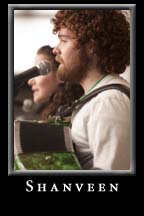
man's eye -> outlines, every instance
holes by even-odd
[[[62,39],[61,42],[65,42],[64,43],[68,41]]]

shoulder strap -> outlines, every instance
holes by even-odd
[[[62,117],[69,115],[74,111],[77,111],[82,108],[82,106],[100,93],[107,90],[114,89],[118,90],[122,92],[128,96],[130,99],[130,88],[124,85],[115,83],[114,84],[110,84],[100,87],[96,89],[90,93],[85,97],[81,100],[79,100],[75,101],[71,107],[69,107],[62,113],[59,115]]]
[[[110,85],[106,85],[98,88],[89,94],[82,100],[80,102],[78,105],[78,106],[82,107],[85,103],[89,101],[94,97],[98,95],[100,93],[104,91],[112,89],[116,89],[124,93],[130,98],[130,91],[129,87],[126,86],[121,84],[108,84]]]

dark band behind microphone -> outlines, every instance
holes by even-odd
[[[17,94],[19,89],[25,84],[26,84],[28,80],[34,77],[41,75],[47,75],[51,70],[51,66],[49,62],[45,60],[43,61],[40,62],[40,63],[33,67],[19,74],[14,76],[14,95],[16,95]]]

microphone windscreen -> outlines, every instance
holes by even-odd
[[[23,105],[22,108],[24,112],[28,112],[32,111],[33,105],[33,101],[30,99],[26,99],[23,101]]]
[[[41,61],[38,65],[37,63],[36,67],[39,69],[40,75],[47,75],[51,70],[51,64],[46,60]]]

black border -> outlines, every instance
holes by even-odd
[[[107,184],[112,183],[119,183],[120,187],[119,192],[130,192],[132,188],[134,193],[135,188],[133,187],[135,183],[136,175],[140,173],[138,167],[141,162],[139,159],[137,164],[136,162],[136,173],[135,171],[132,175],[126,174],[119,175],[111,174],[113,175],[109,174],[106,173],[106,175],[101,173],[96,175],[95,174],[87,173],[83,174],[71,173],[55,173],[57,174],[51,173],[47,173],[49,174],[43,173],[36,173],[38,174],[32,173],[27,173],[27,175],[20,173],[18,175],[8,174],[8,178],[10,178],[17,182],[17,187],[21,190],[19,191],[25,192],[25,185],[26,181],[30,179],[34,180],[34,183],[47,182],[50,184],[55,183],[60,185],[63,183],[70,183],[70,182],[74,183],[78,182],[91,183],[99,183],[103,182]],[[136,74],[135,72],[136,68],[136,64],[135,55],[133,54],[131,58],[131,60],[133,63],[133,75],[132,80],[131,80],[134,86],[133,91],[133,98],[134,98],[132,102],[133,110],[133,124],[132,133],[136,134],[135,133],[136,129],[136,118],[135,113],[136,109],[135,105],[136,103],[135,86]],[[63,5],[59,7],[55,5],[51,6],[48,5],[49,9],[56,9],[63,8]],[[12,56],[13,44],[11,44],[9,52]],[[9,59],[11,59],[8,65],[9,65],[13,66],[13,62],[12,58]],[[133,51],[135,54],[135,51],[136,45],[134,41]],[[135,36],[136,32],[135,28],[134,30],[134,36],[133,40],[135,41],[136,40]],[[36,9],[45,9],[44,5]],[[13,91],[10,91],[10,95],[13,99]],[[9,125],[10,122],[8,122],[9,127],[12,129],[14,127]],[[136,139],[135,134],[133,138],[134,143]],[[134,26],[135,24],[135,19],[136,14],[134,14]],[[12,119],[10,120],[11,117],[9,115],[9,121],[14,120]],[[12,78],[9,77],[9,83]],[[10,102],[9,106],[10,108],[12,104]],[[93,4],[89,6],[93,8]],[[126,7],[122,7],[119,9],[123,9]],[[19,7],[14,8],[18,10]],[[133,148],[136,148],[135,144]],[[13,32],[12,28],[10,31]],[[24,8],[22,9],[26,9],[28,8]],[[19,179],[18,181],[15,179]],[[140,140],[137,141],[141,142]],[[135,7],[136,9],[136,4]],[[33,10],[33,5],[32,8]],[[136,12],[135,10],[134,13]],[[35,192],[37,191],[32,191]]]

